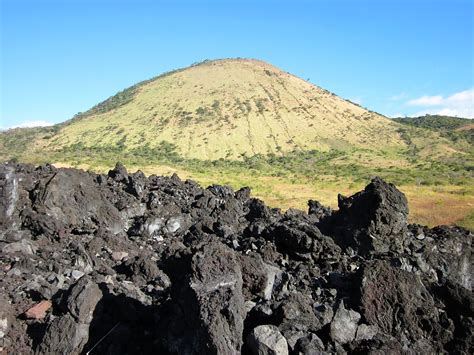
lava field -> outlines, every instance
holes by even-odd
[[[7,163],[0,165],[0,354],[300,354],[473,353],[472,234],[464,228],[442,226],[433,228],[409,224],[407,199],[397,188],[376,177],[363,190],[350,197],[338,196],[339,210],[332,210],[313,200],[308,201],[308,212],[270,208],[251,195],[248,187],[235,191],[228,187],[215,185],[205,188],[190,180],[182,181],[177,177],[145,176],[142,172],[130,173],[119,163],[106,176],[74,169],[58,169],[50,165],[38,166]]]

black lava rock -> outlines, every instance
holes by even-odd
[[[37,167],[7,163],[0,165],[0,350],[8,353],[201,354],[274,353],[278,354],[347,353],[473,353],[473,348],[472,233],[462,228],[444,226],[433,228],[407,224],[408,210],[406,198],[395,186],[375,177],[363,191],[348,198],[339,196],[339,209],[334,211],[313,200],[309,200],[309,213],[292,209],[283,213],[250,196],[248,187],[235,192],[228,187],[214,185],[206,189],[191,181],[183,181],[176,177],[146,176],[141,172],[129,173],[120,163],[105,176],[73,169],[57,169],[50,165]],[[47,306],[32,319],[24,316],[26,310]]]

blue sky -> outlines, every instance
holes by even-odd
[[[296,0],[210,1],[79,0],[1,0],[1,73],[1,106],[0,127],[61,122],[135,83],[172,69],[186,66],[199,60],[232,57],[246,57],[262,59],[348,99],[388,116],[438,112],[474,117],[473,61],[474,57],[473,22],[474,12],[472,0],[339,0],[313,1]]]

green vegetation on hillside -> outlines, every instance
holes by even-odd
[[[57,133],[60,128],[60,124],[55,126],[45,127],[21,128],[10,129],[6,131],[0,131],[0,159],[4,161],[7,160],[18,160],[25,159],[34,149],[34,144],[37,139],[43,139],[48,140]]]
[[[402,124],[411,126],[429,129],[438,132],[443,136],[456,141],[464,139],[474,145],[474,121],[470,119],[449,116],[433,115],[424,115],[426,116],[412,117],[394,118],[393,120]]]
[[[401,123],[408,124],[419,127],[440,130],[453,130],[473,123],[470,119],[450,116],[432,115],[424,115],[426,116],[410,117],[406,117],[394,118],[394,120]]]

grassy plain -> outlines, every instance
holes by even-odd
[[[333,157],[318,165],[309,168],[303,163],[295,163],[295,158],[292,168],[289,164],[285,170],[279,168],[278,164],[269,165],[267,158],[259,162],[210,162],[205,164],[201,162],[189,162],[173,163],[161,161],[150,162],[139,158],[122,156],[120,160],[125,163],[130,171],[142,170],[145,174],[168,175],[176,173],[183,179],[192,179],[204,186],[215,184],[228,185],[235,189],[248,185],[252,190],[252,195],[263,200],[272,207],[306,209],[308,199],[314,199],[333,208],[337,208],[337,194],[349,195],[362,190],[372,177],[378,175],[396,184],[399,189],[406,194],[410,205],[410,222],[433,226],[443,224],[456,224],[474,230],[474,187],[468,175],[459,174],[455,175],[449,172],[435,174],[428,168],[424,170],[415,170],[409,167],[387,170],[383,168],[372,169],[354,164],[343,165]],[[105,158],[98,164],[97,157],[66,162],[57,161],[56,166],[73,166],[98,172],[105,173],[116,163]]]

